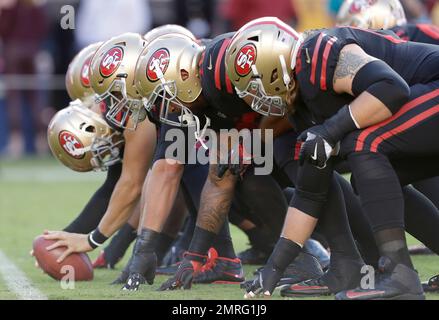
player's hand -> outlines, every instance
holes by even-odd
[[[141,284],[147,283],[150,285],[154,284],[155,272],[157,265],[157,255],[153,252],[140,252],[135,250],[133,257],[130,260],[129,270],[130,272],[125,284],[122,290],[134,291],[138,290]]]
[[[244,298],[249,299],[258,297],[262,296],[263,297],[270,297],[275,289],[277,284],[281,278],[282,272],[275,269],[272,265],[268,263],[261,271],[259,271],[252,283],[247,283],[245,289],[246,293],[244,294]]]
[[[334,148],[337,142],[332,139],[326,129],[324,125],[317,125],[303,132],[297,139],[299,142],[303,142],[300,150],[299,157],[299,162],[301,166],[306,161],[320,168],[326,167],[326,163],[334,152]]]
[[[55,240],[56,242],[46,248],[49,251],[59,247],[68,247],[63,253],[57,260],[58,263],[60,263],[69,255],[72,253],[88,252],[94,249],[89,245],[88,238],[88,234],[83,234],[71,233],[63,231],[46,231],[43,236],[46,240]]]
[[[182,289],[190,289],[191,287],[194,275],[201,267],[201,263],[196,261],[190,260],[184,258],[178,268],[175,275],[169,279],[164,283],[161,286],[158,290],[160,291]]]

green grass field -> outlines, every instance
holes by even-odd
[[[130,293],[124,292],[117,286],[110,286],[109,283],[116,278],[128,257],[126,256],[116,270],[95,270],[95,279],[91,282],[76,282],[74,290],[66,290],[61,288],[59,282],[53,280],[34,267],[33,259],[29,255],[33,238],[45,229],[54,230],[61,229],[69,223],[81,209],[92,193],[99,186],[105,174],[97,173],[91,173],[83,174],[75,173],[63,167],[54,160],[48,159],[7,160],[0,162],[0,249],[17,267],[21,269],[32,283],[38,289],[50,299],[174,299],[178,300],[187,299],[242,299],[243,292],[238,285],[196,285],[189,291],[168,292],[162,293],[155,290],[166,278],[162,276],[157,276],[153,286],[143,286],[141,291]],[[439,272],[439,258],[435,256],[413,257],[422,280],[430,276]],[[232,235],[237,253],[247,247],[247,240],[244,234],[235,228],[232,228]],[[9,291],[5,282],[0,275],[0,299],[18,299],[14,293]],[[249,279],[257,266],[246,266],[246,274]],[[439,294],[430,294],[427,299],[439,299]],[[98,252],[93,252],[89,255],[94,259]],[[281,298],[277,293],[275,298]],[[411,244],[416,240],[410,239]]]

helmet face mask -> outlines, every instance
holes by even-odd
[[[182,103],[177,97],[177,85],[175,81],[166,81],[161,77],[162,82],[156,86],[144,106],[149,113],[155,106],[159,106],[159,121],[163,123],[178,127],[188,127],[195,126],[194,116],[191,110]],[[179,112],[178,121],[173,120],[170,116]]]
[[[90,161],[92,166],[95,171],[105,171],[111,166],[122,161],[121,158],[121,150],[125,141],[115,139],[118,133],[114,132],[109,136],[97,136],[94,138],[90,147],[90,152],[92,153],[92,157]]]
[[[283,116],[285,112],[285,104],[280,96],[270,96],[266,94],[263,83],[260,79],[259,75],[255,75],[252,80],[250,80],[246,88],[242,91],[235,87],[236,92],[240,98],[250,97],[252,98],[251,107],[253,110],[265,116]],[[253,73],[257,73],[256,68],[255,65]]]
[[[128,96],[126,90],[126,82],[125,77],[117,77],[111,84],[107,90],[96,98],[96,102],[99,103],[103,101],[107,106],[109,110],[106,115],[106,118],[112,123],[118,127],[130,130],[135,130],[139,122],[143,121],[146,117],[146,112],[143,107],[143,102],[139,99],[133,99]],[[131,119],[131,121],[127,120]]]

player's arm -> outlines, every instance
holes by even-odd
[[[408,85],[399,75],[384,62],[366,54],[362,48],[355,44],[351,44],[346,46],[341,50],[338,62],[334,73],[333,82],[333,88],[338,94],[347,93],[356,97],[350,105],[349,109],[354,122],[358,128],[364,128],[382,121],[388,118],[397,111],[408,100],[410,92]]]
[[[135,131],[125,130],[124,135],[125,140],[124,161],[121,176],[116,185],[109,203],[107,210],[98,227],[99,230],[104,236],[109,237],[113,234],[127,221],[140,198],[143,184],[146,177],[155,146],[155,137],[156,133],[155,126],[147,119],[140,123]]]
[[[371,126],[387,119],[395,113],[408,101],[410,94],[410,89],[404,79],[384,62],[368,55],[356,44],[345,45],[341,52],[335,70],[333,80],[333,90],[340,94],[349,94],[355,97],[351,104],[343,106],[337,113],[320,125],[315,126],[305,131],[298,137],[298,141],[304,141],[300,151],[300,162],[307,161],[319,167],[324,167],[329,158],[333,153],[336,144],[344,138],[349,132]]]

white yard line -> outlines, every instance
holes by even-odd
[[[32,285],[30,281],[20,269],[0,250],[0,274],[3,278],[7,286],[11,291],[17,295],[19,299],[24,300],[48,300],[47,296],[45,295],[39,290]]]

